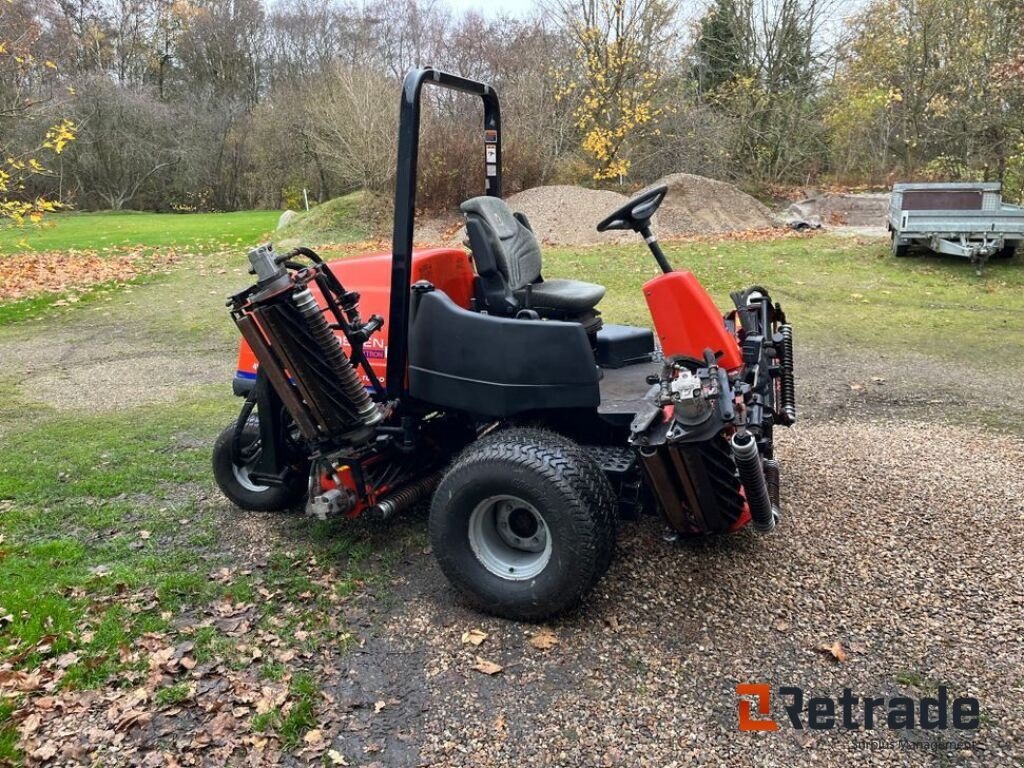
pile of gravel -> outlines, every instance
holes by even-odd
[[[656,183],[669,185],[669,193],[652,223],[660,238],[701,233],[729,232],[761,229],[778,225],[769,209],[755,199],[728,183],[690,174],[679,173],[667,176]],[[556,245],[586,245],[632,241],[637,237],[631,232],[598,233],[595,228],[598,222],[627,201],[628,196],[607,190],[597,190],[568,185],[554,185],[531,188],[511,196],[506,201],[511,209],[525,214],[541,243]],[[464,237],[464,231],[460,231],[446,241],[458,244]]]
[[[569,185],[554,185],[531,188],[511,196],[506,201],[511,209],[525,214],[538,238],[542,243],[570,245],[584,245],[617,242],[636,237],[632,232],[619,232],[597,233],[596,224],[627,201],[627,196],[605,190],[595,190]]]
[[[767,207],[754,198],[728,183],[692,174],[679,173],[666,176],[655,183],[668,185],[669,191],[654,221],[657,234],[662,237],[687,234],[742,231],[761,229],[777,226],[778,222]]]

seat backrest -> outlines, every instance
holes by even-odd
[[[507,295],[535,281],[541,276],[541,251],[538,241],[528,226],[518,217],[514,215],[503,200],[490,196],[479,196],[466,201],[460,206],[467,219],[467,233],[479,273],[486,286],[488,282],[494,284],[496,278],[500,278]]]

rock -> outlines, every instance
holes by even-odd
[[[288,209],[284,211],[279,218],[276,229],[279,230],[283,229],[293,222],[298,214],[296,211]]]

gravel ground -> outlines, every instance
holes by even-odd
[[[1024,690],[1024,589],[1018,563],[1024,547],[1024,443],[956,425],[875,420],[803,424],[779,439],[785,475],[785,522],[775,535],[760,538],[751,533],[706,543],[667,543],[653,517],[623,525],[618,559],[592,599],[575,613],[548,626],[559,642],[543,652],[528,641],[543,628],[482,617],[461,604],[425,552],[406,561],[397,584],[401,604],[379,629],[377,649],[351,664],[346,686],[363,685],[362,699],[393,701],[400,720],[378,722],[358,708],[334,746],[360,764],[465,766],[876,765],[1010,765],[1024,758],[1024,722],[1017,703]],[[971,694],[981,701],[982,727],[978,732],[904,732],[874,731],[872,747],[863,746],[864,733],[798,731],[786,726],[774,734],[737,733],[735,685],[741,681],[800,686],[810,695],[839,696],[845,686],[862,696],[926,696],[946,684],[952,697]],[[500,664],[504,671],[491,677],[471,668],[481,658]],[[488,637],[478,648],[463,642],[464,632],[481,628]],[[827,649],[838,642],[846,658],[840,662]]]

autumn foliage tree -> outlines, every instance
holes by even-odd
[[[671,0],[586,0],[582,2],[563,2],[559,7],[562,22],[575,44],[575,63],[557,72],[563,83],[563,98],[575,92],[578,103],[575,112],[576,126],[581,136],[581,145],[591,164],[593,178],[597,180],[625,177],[630,169],[629,144],[654,131],[667,105],[659,101],[665,65],[674,37],[675,3]]]
[[[1019,148],[1022,112],[1012,99],[1018,80],[1010,66],[1024,28],[1024,8],[1015,0],[874,0],[851,23],[853,34],[836,81],[832,110],[829,116],[835,158],[842,172],[872,171],[876,177],[893,170],[910,177],[920,176],[946,179],[1001,178]]]
[[[12,137],[24,124],[38,119],[40,106],[44,103],[39,85],[58,66],[52,61],[38,58],[35,51],[40,31],[31,3],[6,1],[0,4],[0,219],[7,219],[19,224],[25,221],[39,221],[45,213],[57,210],[59,203],[45,196],[32,194],[27,185],[31,177],[49,174],[47,163],[50,157],[61,154],[66,146],[75,136],[75,124],[63,118],[45,129],[42,136],[30,143],[15,142]]]

